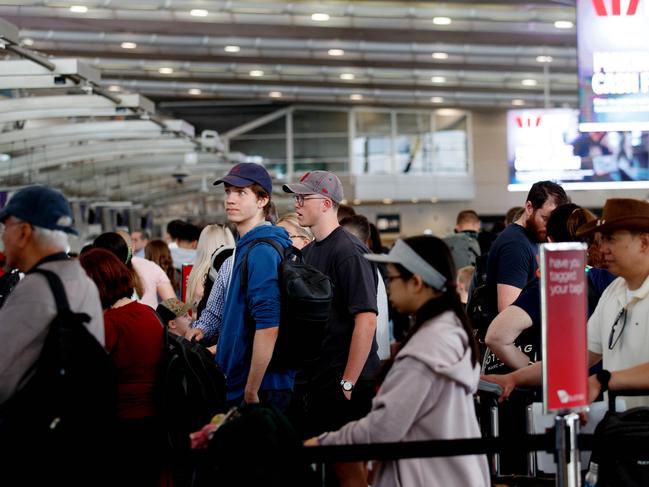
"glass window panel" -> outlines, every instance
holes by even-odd
[[[361,136],[354,139],[354,159],[357,163],[356,167],[358,172],[362,174],[387,174],[391,172],[391,138],[383,136]]]
[[[346,134],[348,130],[348,116],[347,112],[340,112],[301,110],[296,110],[293,115],[293,123],[294,133],[299,134],[308,133],[306,134],[323,133],[335,133]]]
[[[358,111],[356,114],[356,131],[358,135],[391,135],[391,116],[389,112],[370,112]]]

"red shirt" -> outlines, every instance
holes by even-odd
[[[162,326],[151,307],[134,302],[121,307],[104,311],[105,333],[105,347],[112,358],[118,370],[118,384],[117,413],[119,418],[130,419],[149,417],[155,415],[154,388],[159,364],[162,358],[164,339]]]

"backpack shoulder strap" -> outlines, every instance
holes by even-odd
[[[46,279],[51,290],[54,296],[58,312],[70,310],[69,302],[63,285],[58,275],[50,270],[36,268],[30,272],[33,273],[37,273],[43,275]]]
[[[284,260],[285,254],[285,249],[278,243],[274,240],[269,238],[260,238],[253,241],[249,246],[250,247],[243,257],[241,268],[241,287],[243,290],[247,290],[248,278],[248,256],[253,247],[261,243],[265,243],[270,245],[279,253],[281,260]]]

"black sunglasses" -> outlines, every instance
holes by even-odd
[[[609,336],[608,345],[609,350],[613,350],[613,349],[619,341],[625,328],[627,319],[627,308],[625,307],[620,310],[612,326],[611,331]],[[622,326],[616,339],[615,336],[615,329],[619,322],[623,316]]]

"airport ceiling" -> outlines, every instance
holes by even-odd
[[[146,203],[161,198],[182,198],[188,189],[205,190],[207,169],[227,168],[227,154],[205,153],[196,136],[206,129],[222,134],[283,107],[294,104],[433,108],[450,107],[484,110],[503,109],[513,106],[577,107],[577,78],[575,1],[504,1],[472,2],[459,0],[443,2],[374,0],[275,1],[213,0],[40,0],[24,1],[0,0],[0,26],[16,26],[17,40],[12,49],[6,49],[5,60],[23,59],[30,51],[46,54],[51,60],[78,60],[79,66],[57,61],[57,72],[68,69],[59,87],[40,92],[50,116],[89,117],[83,136],[75,127],[59,127],[50,133],[51,144],[70,142],[53,156],[51,148],[34,153],[39,129],[0,133],[0,155],[15,148],[9,169],[0,165],[0,188],[31,182],[63,183],[77,195],[94,194],[109,198],[119,197]],[[190,152],[198,147],[185,190],[169,187],[170,168],[176,167],[179,155]],[[3,123],[21,123],[11,111],[43,108],[24,106],[20,100],[32,92],[18,87],[0,107],[0,132]],[[112,119],[112,125],[102,126],[109,121],[92,117],[107,110],[127,110],[137,116]],[[168,176],[152,187],[156,172],[146,160],[153,152]],[[79,78],[93,80],[91,111],[79,90]],[[93,143],[92,167],[80,155],[79,144]],[[183,120],[194,126],[193,131],[181,124]]]
[[[0,0],[0,17],[20,28],[20,38],[29,48],[55,56],[80,58],[101,71],[102,83],[106,88],[137,92],[158,102],[158,107],[195,125],[198,131],[210,128],[222,132],[283,105],[292,103],[357,104],[430,107],[445,106],[478,108],[509,107],[512,103],[530,106],[577,106],[575,1],[449,1],[445,2],[340,0],[311,1],[107,0],[86,1],[36,0],[19,2]]]

